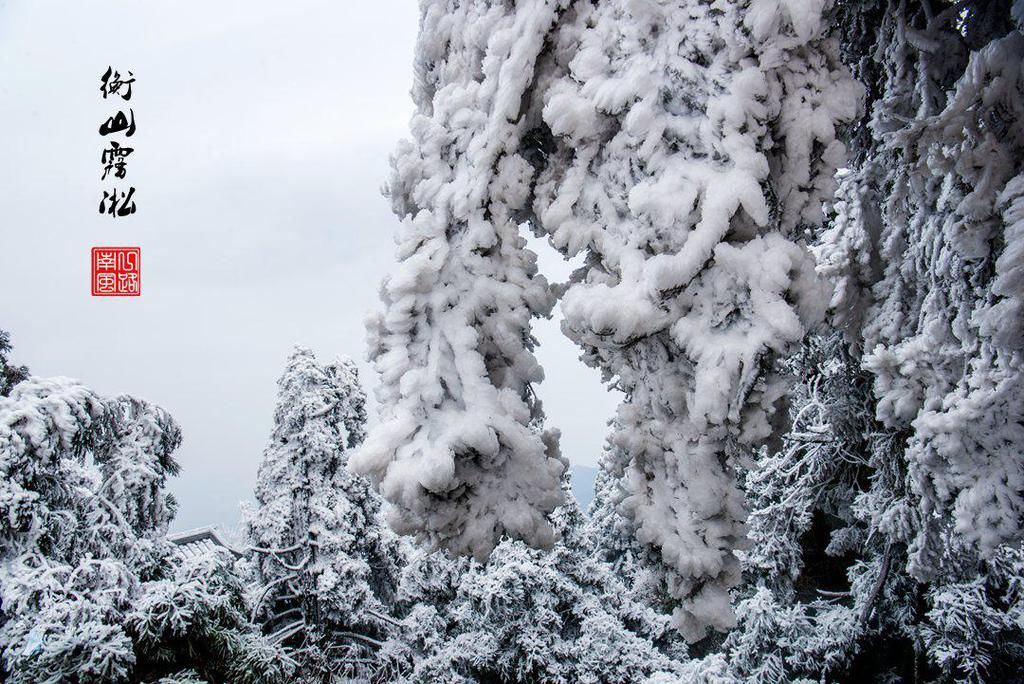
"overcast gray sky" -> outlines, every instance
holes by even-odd
[[[312,347],[323,360],[343,352],[357,359],[370,394],[378,379],[365,362],[364,314],[376,308],[378,282],[392,267],[396,220],[379,191],[388,175],[388,154],[405,130],[412,108],[408,94],[418,11],[413,0],[337,1],[177,0],[173,2],[126,0],[0,0],[0,328],[12,333],[15,361],[28,364],[34,374],[75,376],[103,394],[131,393],[166,407],[182,426],[185,441],[177,455],[184,471],[171,485],[180,505],[177,530],[212,523],[234,525],[240,501],[249,497],[272,417],[276,381],[292,344]],[[563,452],[576,464],[596,462],[616,399],[601,387],[597,372],[582,366],[554,320],[537,326],[548,380],[539,389],[551,423],[563,429]],[[112,183],[100,181],[103,141],[97,127],[123,104],[134,110],[137,127],[126,180],[136,188],[137,214],[124,219],[98,215],[97,203]],[[139,298],[92,298],[89,293],[89,248],[99,245],[141,245],[143,295]],[[137,77],[130,103],[101,98],[98,80],[108,65]],[[535,242],[544,269],[557,281],[569,271],[544,243]]]

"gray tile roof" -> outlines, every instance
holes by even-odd
[[[167,539],[176,545],[178,555],[183,558],[191,558],[206,554],[218,548],[224,548],[231,552],[235,557],[241,557],[243,553],[232,547],[212,526],[208,526],[177,533],[169,534]]]

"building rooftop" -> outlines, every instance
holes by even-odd
[[[227,542],[213,526],[207,526],[170,534],[166,538],[177,546],[177,553],[183,558],[192,558],[212,551],[219,547],[224,548],[231,552],[236,558],[240,557],[244,554]]]

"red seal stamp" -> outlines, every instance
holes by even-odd
[[[96,296],[139,296],[141,292],[141,249],[137,247],[94,247],[91,251],[91,295]]]

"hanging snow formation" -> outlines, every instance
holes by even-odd
[[[772,434],[776,405],[785,388],[774,368],[776,356],[789,353],[823,314],[828,294],[814,276],[814,261],[799,240],[803,230],[822,223],[822,204],[833,191],[832,175],[846,155],[835,129],[858,113],[860,90],[839,63],[834,42],[824,36],[827,7],[820,3],[794,5],[768,2],[670,4],[613,2],[579,8],[580,42],[563,75],[545,93],[544,119],[562,143],[559,162],[549,166],[538,183],[537,213],[553,244],[569,257],[585,251],[587,267],[578,272],[563,299],[564,331],[583,348],[586,361],[603,369],[626,394],[611,438],[629,460],[623,468],[624,512],[633,520],[639,540],[658,552],[668,571],[670,591],[679,602],[676,624],[690,639],[700,639],[708,627],[723,629],[733,625],[728,590],[740,580],[734,551],[744,540],[744,508],[734,475],[756,445]]]
[[[510,9],[507,3],[424,3],[417,51],[414,96],[418,110],[411,123],[413,140],[401,145],[393,160],[392,202],[403,222],[397,239],[399,268],[381,287],[386,311],[370,322],[371,355],[381,376],[381,421],[351,461],[354,469],[370,476],[392,505],[389,520],[397,532],[416,533],[434,545],[484,558],[504,534],[544,547],[555,540],[547,515],[563,500],[559,480],[565,466],[557,450],[557,433],[542,431],[543,413],[530,385],[543,380],[530,331],[531,318],[549,315],[554,299],[517,227],[529,208],[534,169],[519,149],[531,126],[522,104],[532,86],[534,67],[558,14],[557,3],[531,0]]]
[[[1021,352],[1020,205],[1024,152],[1021,11],[1015,31],[1007,2],[962,3],[936,13],[928,3],[881,0],[848,6],[843,20],[849,58],[872,95],[866,115],[853,135],[853,163],[841,175],[832,224],[816,246],[821,272],[835,283],[831,320],[843,332],[812,340],[794,368],[802,383],[790,396],[794,418],[784,449],[762,462],[768,467],[746,478],[754,548],[742,554],[750,581],[737,611],[746,616],[722,646],[745,677],[779,664],[777,679],[834,678],[844,672],[874,672],[877,679],[921,677],[965,681],[1008,681],[1018,676],[1023,632],[1018,594],[1021,577]],[[760,612],[768,595],[775,608]]]
[[[825,36],[827,3],[757,0],[714,4],[641,2],[576,3],[532,1],[517,3],[425,3],[418,46],[414,142],[398,149],[392,193],[396,213],[404,219],[399,239],[400,269],[383,287],[386,312],[371,322],[372,356],[382,377],[383,421],[353,461],[394,505],[393,524],[453,550],[486,555],[502,533],[544,546],[552,537],[546,516],[558,502],[559,461],[551,441],[539,431],[540,410],[529,388],[542,377],[532,353],[529,318],[549,313],[553,298],[518,234],[517,222],[527,221],[567,256],[588,255],[564,297],[565,331],[626,394],[613,441],[628,454],[623,504],[642,542],[658,552],[670,571],[679,627],[692,639],[733,623],[727,590],[739,580],[734,550],[743,538],[744,509],[733,471],[772,430],[772,417],[783,388],[772,369],[777,355],[786,354],[821,317],[828,298],[799,239],[804,228],[817,225],[845,151],[835,129],[858,113],[860,90],[838,62],[836,44]]]

